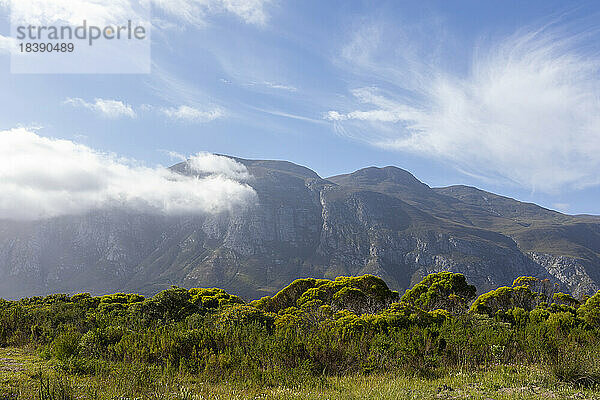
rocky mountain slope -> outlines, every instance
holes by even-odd
[[[350,174],[323,179],[309,169],[288,162],[235,159],[247,167],[252,178],[247,182],[257,191],[258,205],[226,215],[175,217],[148,215],[117,209],[33,222],[0,221],[0,297],[13,298],[60,291],[75,292],[87,291],[97,294],[122,290],[150,294],[174,284],[186,286],[217,286],[251,299],[270,294],[294,279],[307,276],[332,278],[341,275],[375,274],[384,278],[393,289],[402,290],[419,281],[428,273],[444,270],[464,273],[481,291],[511,283],[514,278],[525,274],[548,278],[560,284],[562,289],[577,295],[594,292],[600,288],[600,218],[591,216],[570,216],[469,187],[430,188],[406,171],[393,167],[363,169]],[[171,168],[182,174],[193,173],[185,162]]]

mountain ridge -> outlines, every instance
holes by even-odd
[[[591,293],[600,288],[600,217],[568,215],[463,185],[432,189],[404,169],[396,167],[367,167],[352,173],[323,178],[309,168],[285,161],[269,160],[249,160],[227,156],[244,165],[251,177],[245,182],[255,189],[258,201],[256,206],[228,214],[174,217],[141,214],[128,210],[99,210],[80,216],[70,216],[25,223],[3,221],[0,225],[0,297],[18,297],[62,291],[88,291],[97,294],[122,290],[152,294],[173,284],[188,286],[217,286],[251,299],[271,293],[286,282],[303,277],[328,278],[340,275],[374,274],[382,277],[396,290],[406,289],[429,273],[444,270],[464,273],[481,291],[512,283],[517,276],[534,275],[552,280],[576,295]],[[181,174],[195,174],[187,161],[169,168]]]

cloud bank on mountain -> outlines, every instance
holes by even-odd
[[[249,176],[244,166],[228,158],[205,153],[201,153],[190,158],[189,163],[196,172],[203,172],[201,177],[184,176],[162,167],[149,167],[132,160],[101,152],[69,140],[44,137],[31,130],[19,128],[0,132],[0,218],[9,219],[32,220],[84,213],[97,209],[116,208],[132,209],[138,212],[171,215],[218,213],[231,211],[253,204],[257,198],[254,190],[240,179]]]

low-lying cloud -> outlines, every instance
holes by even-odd
[[[392,40],[375,27],[359,33],[344,50],[343,55],[354,72],[386,82],[385,87],[360,87],[351,91],[355,106],[326,111],[323,118],[333,122],[338,132],[385,148],[411,152],[447,161],[468,174],[499,182],[509,182],[533,190],[555,192],[562,189],[581,188],[600,184],[600,53],[587,41],[595,32],[581,32],[574,34],[550,24],[546,28],[521,32],[497,42],[477,47],[473,52],[472,61],[466,72],[451,71],[444,57],[435,58],[415,49],[415,42]],[[399,43],[398,48],[390,49],[385,43]]]
[[[97,151],[86,146],[67,140],[43,137],[32,131],[22,128],[0,132],[0,219],[32,220],[85,213],[92,210],[112,208],[125,208],[145,213],[172,215],[199,214],[227,212],[252,205],[256,200],[256,194],[251,187],[241,181],[249,176],[245,167],[229,158],[203,153],[190,158],[189,162],[192,169],[202,174],[202,176],[184,176],[162,167],[147,167],[133,161]]]
[[[244,181],[250,179],[250,174],[245,166],[231,158],[209,153],[199,153],[187,160],[187,161],[191,169],[196,172],[204,174],[213,174],[240,181]]]

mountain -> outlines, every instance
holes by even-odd
[[[480,292],[511,283],[517,276],[530,275],[551,279],[575,295],[588,294],[600,289],[600,218],[593,216],[570,216],[466,186],[431,188],[406,171],[395,167],[367,168],[348,174],[323,179],[310,169],[284,161],[234,159],[246,166],[251,177],[248,182],[259,196],[257,206],[227,214],[186,217],[171,217],[143,214],[121,209],[95,211],[82,216],[70,216],[30,222],[0,221],[0,297],[13,298],[57,292],[91,292],[95,294],[123,291],[151,294],[173,285],[208,287],[217,286],[247,298],[255,298],[271,294],[295,278],[372,274],[380,276],[395,290],[405,290],[429,273],[444,270],[464,273]],[[194,174],[187,162],[170,167],[180,174]]]

